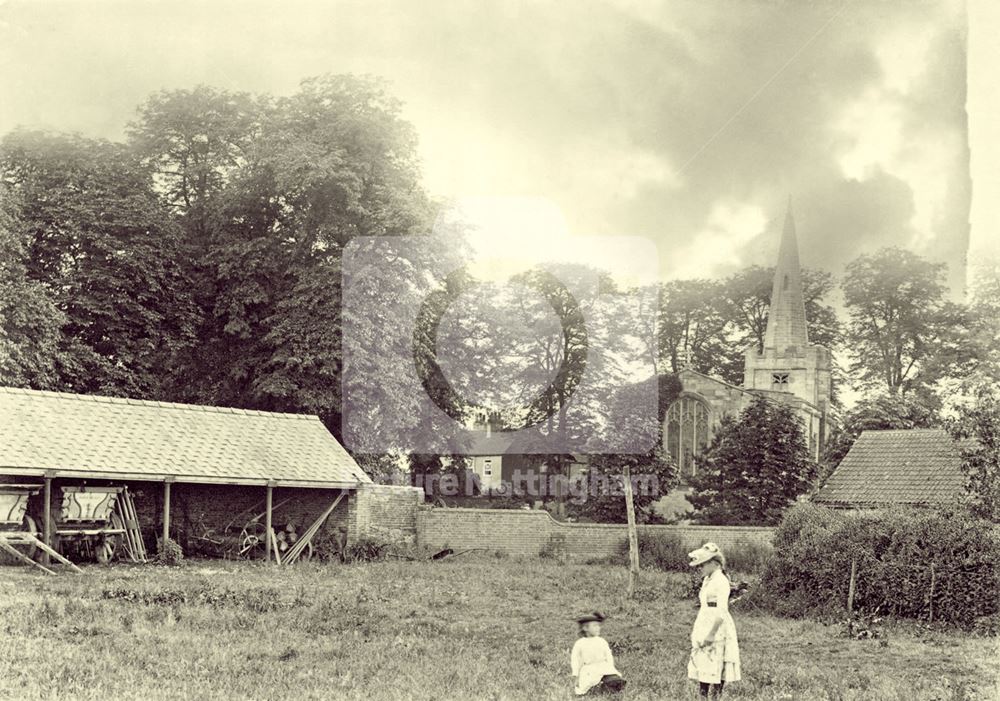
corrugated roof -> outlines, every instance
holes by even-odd
[[[951,501],[963,492],[965,480],[961,467],[960,446],[955,443],[946,431],[938,429],[864,431],[815,497],[814,501],[838,506],[863,507],[910,504],[933,504]]]
[[[347,487],[371,480],[315,416],[38,391],[0,387],[0,474],[39,475],[53,471],[56,475],[140,479],[173,478],[177,481],[264,484],[271,481],[286,485]]]

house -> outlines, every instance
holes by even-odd
[[[150,552],[158,534],[168,535],[188,547],[221,542],[246,530],[247,524],[304,530],[336,501],[325,528],[342,530],[346,539],[358,533],[358,490],[373,482],[315,416],[71,394],[0,387],[0,483],[34,486],[27,515],[36,521],[46,541],[58,536],[56,521],[67,494],[125,487],[132,493],[143,538]]]
[[[954,502],[964,491],[965,480],[961,465],[960,447],[945,430],[938,429],[912,429],[908,430],[865,430],[814,498],[814,502],[835,508],[852,509],[874,509],[898,506],[926,506],[943,505]]]

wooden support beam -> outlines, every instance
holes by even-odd
[[[19,551],[11,545],[1,538],[0,539],[0,549],[8,553],[16,559],[24,562],[32,566],[34,566],[51,575],[56,573],[39,562],[33,560],[25,554]]]
[[[266,554],[265,561],[269,563],[272,558],[272,551],[275,546],[272,527],[273,503],[273,486],[269,483],[266,488],[265,525],[265,546]]]
[[[52,480],[51,476],[46,476],[44,481],[43,524],[43,542],[47,545],[51,547],[53,530],[52,526],[51,509],[51,502]],[[43,552],[42,559],[42,564],[46,565],[50,564],[50,558],[48,553]]]
[[[82,569],[59,553],[47,545],[39,541],[36,546],[48,553],[58,561],[65,565],[77,573],[83,573]]]
[[[162,528],[162,539],[164,543],[169,539],[170,527],[171,493],[171,481],[168,480],[164,482],[163,503]]]

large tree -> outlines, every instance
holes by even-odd
[[[196,296],[201,313],[197,344],[174,373],[176,389],[188,400],[283,411],[308,411],[320,414],[333,431],[340,433],[342,356],[341,263],[344,246],[356,236],[394,236],[426,231],[430,209],[419,185],[414,132],[399,116],[400,105],[378,80],[341,76],[326,76],[304,81],[297,93],[279,100],[205,88],[160,93],[147,100],[130,130],[131,143],[155,170],[165,198],[178,214],[186,232]],[[384,319],[354,319],[360,324],[392,323]]]
[[[663,370],[676,373],[683,367],[689,366],[698,371],[709,374],[725,374],[727,355],[732,355],[728,337],[732,321],[726,314],[725,297],[722,282],[711,280],[682,280],[661,284],[659,288],[658,329],[658,356],[664,364]]]
[[[839,464],[863,431],[871,430],[930,428],[940,425],[940,418],[934,406],[924,401],[921,397],[913,395],[902,395],[880,394],[863,398],[843,417],[822,455],[822,478],[828,476]]]
[[[841,285],[850,319],[846,335],[852,358],[850,369],[855,386],[871,389],[880,387],[892,394],[904,394],[911,391],[924,391],[942,377],[958,372],[969,362],[971,348],[967,341],[968,316],[962,306],[946,300],[945,265],[928,261],[911,252],[897,248],[885,248],[874,253],[862,255],[848,265]]]
[[[48,290],[39,282],[30,279],[27,274],[26,253],[23,241],[24,229],[17,217],[18,206],[0,183],[0,385],[48,389],[58,389],[57,367],[62,325],[66,319],[55,305]]]
[[[960,442],[961,457],[966,478],[966,493],[968,505],[975,514],[1000,523],[1000,398],[993,384],[981,384],[976,390],[973,401],[958,408],[958,414],[949,424],[951,435]]]
[[[27,277],[45,286],[64,318],[57,383],[62,390],[107,393],[139,397],[160,397],[165,370],[192,340],[194,310],[188,294],[189,284],[179,260],[182,256],[180,231],[153,190],[149,171],[122,145],[75,136],[23,130],[10,133],[0,145],[0,174],[18,202],[17,218],[27,252]]]
[[[811,459],[800,421],[787,405],[757,396],[737,419],[725,416],[708,449],[696,458],[697,472],[692,481],[693,492],[688,499],[695,508],[694,519],[700,523],[735,525],[771,525],[779,522],[785,509],[810,488],[817,474],[817,464]]]

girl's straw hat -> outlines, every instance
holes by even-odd
[[[606,619],[601,613],[597,612],[592,613],[581,616],[576,619],[577,623],[582,624],[593,622],[602,622]]]
[[[719,561],[724,563],[724,555],[716,544],[710,542],[705,544],[700,548],[688,553],[689,561],[689,566],[697,566],[717,558]]]

